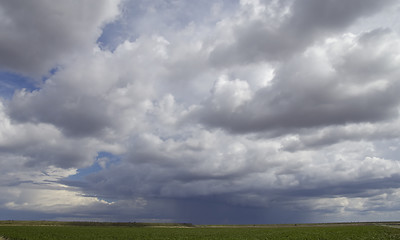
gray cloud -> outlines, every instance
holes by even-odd
[[[217,138],[224,141],[217,143],[211,139],[197,140],[205,145],[194,148],[188,148],[194,139],[178,140],[163,140],[152,138],[148,140],[147,144],[132,146],[132,154],[124,157],[129,160],[87,177],[81,187],[85,192],[113,200],[142,197],[146,199],[169,199],[173,201],[197,202],[198,209],[207,209],[209,203],[226,203],[228,208],[236,206],[259,208],[266,212],[275,207],[290,212],[300,208],[312,211],[324,211],[312,208],[312,198],[316,201],[321,198],[331,199],[335,207],[335,198],[364,199],[373,198],[398,187],[397,180],[398,167],[394,161],[372,157],[367,157],[374,154],[374,150],[367,150],[370,146],[366,144],[356,143],[343,143],[338,146],[332,146],[323,152],[297,153],[280,152],[272,147],[267,154],[264,149],[273,143],[265,140],[257,146],[247,144],[254,143],[239,137],[224,140],[223,134]],[[306,206],[301,205],[305,198],[308,202]],[[362,153],[358,149],[365,149]]]
[[[309,149],[317,149],[333,145],[342,141],[371,141],[388,140],[397,139],[399,135],[399,131],[397,129],[398,121],[392,121],[390,122],[386,122],[379,124],[365,123],[347,124],[344,126],[331,126],[323,128],[300,131],[296,137],[282,142],[283,148],[288,151],[295,151]]]
[[[48,80],[40,90],[29,92],[23,89],[15,93],[9,104],[8,113],[13,120],[19,122],[47,123],[52,124],[63,131],[69,137],[93,137],[104,136],[108,133],[120,130],[131,125],[136,125],[135,121],[130,121],[125,118],[138,119],[139,115],[134,117],[131,114],[146,115],[146,112],[137,113],[144,107],[145,102],[152,98],[154,91],[151,86],[151,82],[147,82],[150,76],[145,76],[146,68],[142,65],[151,64],[159,60],[160,56],[149,55],[148,59],[143,62],[142,53],[150,51],[155,52],[159,49],[152,49],[153,43],[160,44],[160,49],[166,44],[157,38],[145,38],[133,43],[128,42],[120,46],[112,57],[106,52],[102,52],[84,55],[79,59],[67,65]],[[154,76],[152,80],[157,81],[158,73],[154,70]],[[140,45],[140,48],[134,48],[135,44]],[[130,68],[136,63],[136,67]]]
[[[262,16],[254,20],[241,22],[234,26],[233,33],[233,40],[228,43],[222,43],[217,45],[210,55],[210,60],[212,64],[219,66],[224,66],[254,63],[258,61],[279,61],[288,59],[296,53],[300,53],[307,47],[325,36],[331,36],[335,33],[348,27],[359,18],[365,17],[377,12],[381,9],[394,3],[396,1],[390,0],[380,2],[355,0],[343,2],[333,1],[304,0],[302,1],[284,1],[283,4],[277,4],[274,8],[276,16],[265,10],[261,14]],[[285,13],[289,7],[289,13]],[[267,4],[267,8],[272,7]]]
[[[392,0],[386,0],[379,3],[372,0],[365,1],[359,0],[352,0],[344,2],[330,1],[306,0],[302,0],[300,1],[294,1],[292,8],[293,12],[291,17],[287,24],[287,28],[290,28],[297,33],[306,35],[315,32],[337,31],[347,27],[353,22],[359,18],[370,16],[383,8],[391,5],[396,2]]]
[[[65,133],[68,135],[86,136],[95,134],[108,126],[109,122],[111,121],[105,113],[108,110],[102,109],[108,105],[94,98],[86,97],[67,96],[53,95],[59,93],[49,93],[49,95],[42,97],[31,97],[34,99],[19,99],[16,97],[11,106],[12,106],[10,113],[13,119],[24,122],[41,122],[52,123],[65,129]]]
[[[78,2],[66,2],[50,3],[46,1],[36,1],[32,2],[18,1],[1,1],[0,6],[0,15],[2,20],[0,26],[0,32],[8,32],[0,40],[0,67],[4,70],[13,71],[36,77],[40,77],[46,74],[51,69],[56,67],[80,52],[92,48],[96,40],[101,34],[100,27],[114,18],[118,13],[118,1],[96,1],[96,3],[90,1]]]
[[[333,148],[325,154],[333,156],[318,162],[313,160],[314,166],[307,165],[310,156],[294,153],[285,161],[279,160],[262,162],[260,166],[248,169],[247,173],[233,174],[227,174],[216,176],[209,175],[218,171],[216,167],[212,168],[213,162],[218,161],[210,156],[202,161],[198,160],[189,165],[180,160],[180,165],[172,159],[165,157],[157,159],[158,163],[151,159],[137,159],[117,165],[98,173],[88,176],[81,188],[89,194],[94,194],[113,201],[120,199],[129,199],[141,197],[150,201],[154,199],[165,199],[178,205],[179,210],[168,214],[175,219],[182,219],[197,223],[215,222],[236,223],[246,223],[238,219],[239,216],[247,216],[240,209],[252,209],[260,213],[257,218],[256,222],[270,222],[270,218],[276,213],[273,209],[279,209],[281,213],[273,222],[290,222],[289,216],[300,210],[310,213],[315,211],[321,214],[336,213],[343,201],[361,201],[367,201],[363,209],[370,211],[379,208],[384,208],[389,201],[391,206],[396,199],[395,194],[392,190],[398,188],[398,176],[397,165],[389,160],[373,158],[356,158],[351,161],[350,155],[341,155],[347,160],[334,158],[337,148]],[[393,198],[385,203],[373,203],[374,199],[388,193],[393,194]],[[246,165],[254,165],[255,159],[250,158],[255,153],[248,153]],[[313,201],[326,201],[325,208],[317,208]],[[310,221],[310,216],[304,215],[292,221]],[[348,211],[359,205],[355,202],[346,204]],[[210,166],[208,170],[210,174],[202,173],[202,165]],[[237,214],[228,214],[227,209],[238,209]],[[354,151],[356,145],[348,146],[347,152]],[[226,157],[224,163],[231,165],[233,160]],[[194,211],[187,211],[186,206],[196,206]],[[221,209],[217,211],[209,211],[214,206]],[[193,215],[200,212],[204,212],[197,217]],[[315,160],[323,155],[313,156]],[[150,156],[153,154],[151,150],[147,150]],[[225,219],[221,219],[223,214],[227,214]],[[287,154],[279,153],[280,158]],[[180,157],[189,162],[188,158]],[[77,183],[67,183],[72,186]],[[390,207],[383,211],[389,211]]]
[[[26,16],[18,15],[16,3],[0,3],[1,8],[16,11],[14,16],[4,12],[0,16],[9,19],[10,36],[0,40],[0,49],[8,49],[16,59],[1,58],[2,68],[36,77],[47,72],[49,68],[62,64],[37,90],[18,89],[11,99],[0,98],[0,215],[9,218],[20,218],[23,212],[33,217],[63,220],[135,221],[166,221],[204,223],[261,223],[339,221],[391,220],[397,217],[400,206],[398,147],[399,72],[400,38],[385,21],[372,28],[361,21],[376,14],[381,20],[394,1],[377,2],[353,0],[345,2],[304,0],[300,1],[272,1],[242,1],[238,4],[221,1],[211,3],[178,1],[124,1],[118,16],[117,2],[101,2],[78,27],[73,24],[80,19],[74,5],[45,5],[30,3],[34,11]],[[30,49],[37,49],[43,61],[32,61]],[[24,38],[33,32],[41,33],[30,42]],[[54,17],[54,25],[37,26],[42,21],[51,22]],[[17,41],[24,43],[24,48],[16,48]],[[119,19],[104,28],[106,23],[115,18]],[[65,12],[57,21],[57,11]],[[47,41],[52,34],[56,35],[53,41]],[[47,10],[49,15],[37,17]]]
[[[398,48],[398,36],[382,29],[377,30],[363,34],[357,38],[343,39],[344,43],[339,42],[327,45],[327,52],[320,52],[319,47],[312,47],[302,54],[295,57],[277,69],[272,84],[255,92],[252,98],[233,108],[229,106],[241,89],[237,86],[233,93],[225,97],[226,103],[214,104],[219,98],[217,91],[213,93],[203,106],[193,113],[195,118],[199,118],[204,124],[223,128],[235,132],[251,132],[264,131],[272,129],[303,128],[361,122],[377,122],[397,117],[397,109],[399,102],[397,91],[399,86],[398,77],[399,73],[392,63],[397,62]],[[345,42],[349,40],[354,41],[350,44]],[[368,57],[364,56],[368,51]],[[377,46],[381,46],[378,51]]]

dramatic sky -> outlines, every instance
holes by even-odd
[[[400,6],[399,0],[198,0],[73,0],[67,1],[31,0],[0,0],[0,219],[37,219],[60,220],[183,222],[221,224],[400,220]]]

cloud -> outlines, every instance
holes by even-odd
[[[1,18],[0,31],[8,33],[0,39],[0,68],[7,71],[11,71],[28,75],[38,78],[47,74],[49,70],[63,64],[83,51],[93,48],[94,44],[101,33],[101,27],[115,18],[119,12],[118,6],[120,1],[96,1],[95,3],[91,1],[75,2],[77,1],[57,3],[44,0],[27,3],[23,1],[3,1],[0,5],[0,14]]]
[[[224,66],[245,64],[249,64],[260,61],[278,61],[285,60],[302,51],[323,37],[330,36],[348,27],[358,19],[369,16],[394,3],[392,0],[384,1],[378,4],[374,1],[362,1],[358,0],[342,2],[305,0],[307,1],[267,1],[263,3],[259,1],[241,1],[242,8],[235,20],[220,23],[223,29],[227,28],[232,30],[230,31],[223,30],[222,36],[225,40],[228,36],[230,40],[218,42],[210,55],[210,61],[217,66]]]
[[[29,166],[35,168],[39,168],[47,166],[55,166],[63,168],[69,168],[73,167],[78,168],[86,167],[94,162],[94,158],[97,156],[98,148],[116,152],[121,151],[112,143],[108,143],[104,141],[93,138],[79,139],[74,139],[66,138],[59,129],[53,125],[44,123],[16,123],[7,116],[3,105],[0,105],[0,152],[6,156],[14,156],[25,159],[24,166]]]
[[[25,213],[33,218],[116,221],[165,221],[207,223],[257,223],[276,222],[361,221],[365,219],[394,219],[392,212],[398,212],[398,147],[399,71],[400,37],[385,21],[371,28],[360,20],[375,18],[382,19],[394,1],[350,1],[343,3],[328,1],[246,1],[238,2],[192,3],[185,1],[142,1],[100,2],[88,15],[80,4],[78,14],[73,4],[55,5],[42,2],[23,4],[22,9],[30,7],[34,10],[25,16],[18,14],[18,3],[1,3],[1,9],[16,11],[14,15],[4,12],[0,16],[9,18],[10,37],[0,40],[0,49],[8,49],[16,57],[0,59],[3,69],[38,78],[57,66],[36,88],[18,88],[12,96],[0,99],[0,213],[9,218]],[[29,53],[37,48],[39,61],[34,61]],[[23,42],[25,47],[17,47],[17,42]],[[40,26],[43,21],[55,23]]]
[[[102,136],[127,124],[135,124],[131,122],[127,122],[127,118],[146,107],[147,101],[151,99],[154,92],[151,86],[153,80],[157,81],[158,72],[153,68],[153,79],[148,76],[143,65],[150,64],[156,64],[164,58],[163,46],[165,43],[156,38],[146,38],[131,42],[126,42],[116,49],[114,54],[97,50],[90,54],[74,62],[65,69],[61,69],[57,74],[50,78],[39,91],[28,92],[23,89],[17,92],[10,103],[9,113],[12,118],[20,122],[43,122],[55,125],[67,135],[80,137],[91,136]],[[143,59],[149,50],[156,56],[149,55],[147,59]],[[161,47],[152,49],[153,43],[157,44]]]
[[[247,95],[253,96],[241,104],[233,107],[214,103],[221,97],[228,103],[239,100],[238,96],[220,96],[219,91],[214,91],[205,102],[193,111],[193,117],[210,126],[223,128],[233,132],[255,132],[282,129],[283,133],[288,129],[312,128],[318,126],[336,125],[341,124],[384,121],[397,117],[397,109],[399,102],[396,92],[399,85],[397,78],[399,73],[393,64],[398,61],[399,39],[396,34],[384,29],[378,29],[357,36],[353,35],[346,35],[336,38],[331,38],[321,45],[313,45],[301,54],[297,55],[283,65],[275,69],[275,74],[271,84]],[[368,51],[368,57],[364,56]],[[236,91],[241,91],[237,87]]]
[[[332,126],[311,130],[303,131],[300,133],[287,138],[282,143],[283,148],[288,151],[295,151],[309,149],[316,149],[321,148],[339,143],[342,141],[380,141],[396,139],[399,134],[397,130],[397,120],[380,123],[364,123],[348,124],[341,126]]]
[[[309,34],[310,32],[323,31],[336,31],[347,27],[358,18],[364,18],[372,15],[378,12],[382,9],[395,3],[395,1],[390,0],[386,0],[379,4],[375,1],[369,0],[370,1],[353,0],[342,3],[331,1],[304,0],[306,1],[295,1],[292,6],[293,12],[288,25],[295,31],[305,34]]]

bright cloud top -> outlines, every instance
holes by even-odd
[[[399,2],[392,0],[377,1],[263,0],[197,2],[187,1],[82,1],[54,2],[37,0],[33,1],[0,1],[0,30],[7,33],[0,40],[0,155],[0,212],[4,219],[50,219],[120,221],[166,221],[204,223],[257,223],[396,220],[400,204],[399,122],[400,61]]]

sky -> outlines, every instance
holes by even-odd
[[[196,224],[247,224],[370,221],[387,221],[400,220],[400,38],[400,2],[396,0],[239,0],[192,1],[184,0],[81,0],[62,1],[34,0],[0,0],[0,220],[52,220],[158,222],[190,222]]]

